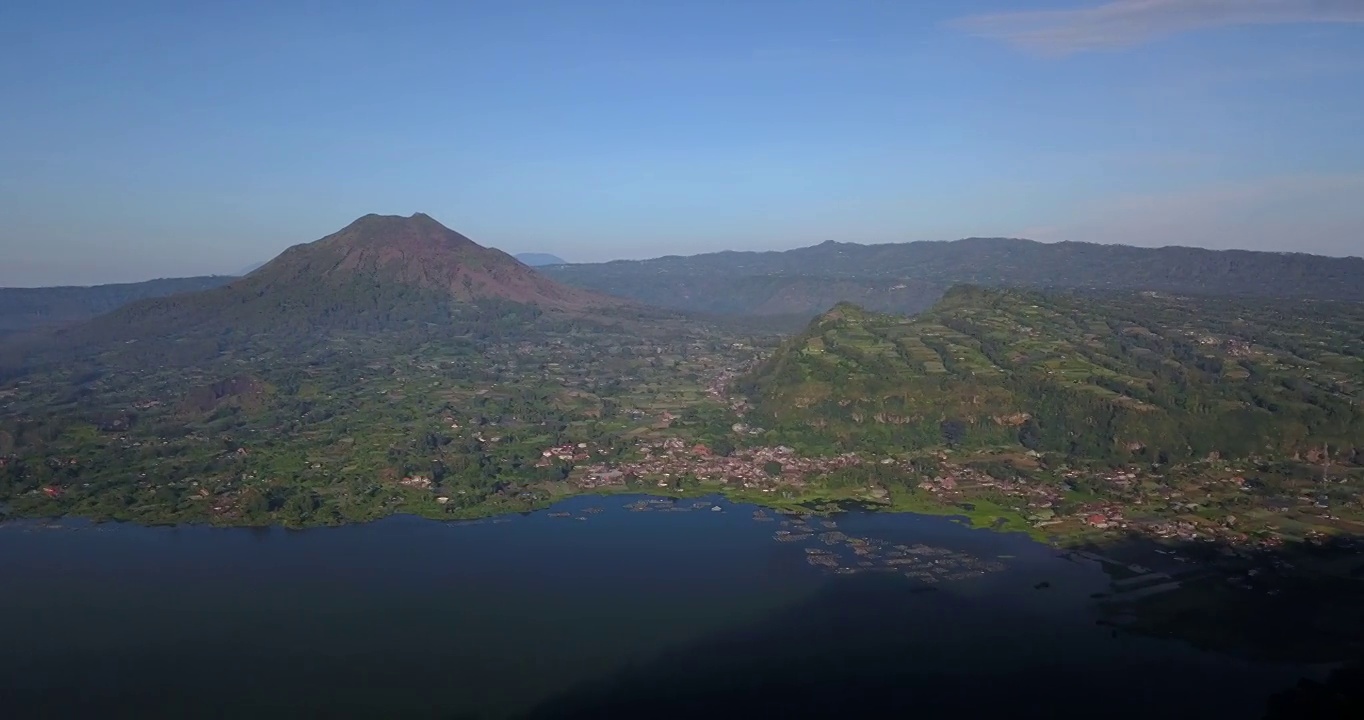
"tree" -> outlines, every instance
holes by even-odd
[[[951,447],[957,447],[965,440],[968,428],[965,422],[957,419],[949,419],[940,423],[940,430],[943,442]]]
[[[1018,440],[1021,445],[1031,450],[1039,450],[1042,443],[1042,438],[1041,429],[1035,419],[1029,418],[1020,428],[1018,434]]]

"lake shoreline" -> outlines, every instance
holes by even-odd
[[[0,598],[0,617],[32,619],[5,630],[25,652],[0,662],[0,684],[25,707],[68,716],[119,700],[169,716],[199,703],[210,677],[232,672],[244,694],[223,701],[276,708],[315,702],[319,711],[362,708],[365,714],[394,716],[430,707],[494,717],[520,717],[536,708],[615,706],[654,686],[666,667],[697,669],[697,681],[682,684],[691,693],[721,692],[728,667],[759,667],[773,687],[800,681],[828,699],[866,678],[906,684],[927,704],[938,701],[937,683],[912,680],[947,673],[951,683],[1002,673],[1023,688],[1062,674],[1082,695],[1121,692],[1118,676],[1155,663],[1201,707],[1217,707],[1216,688],[1256,687],[1235,701],[1254,708],[1274,690],[1321,673],[1294,661],[1247,658],[1116,620],[1107,606],[1123,591],[1148,587],[1140,576],[1094,556],[1038,543],[1019,533],[981,532],[954,518],[845,506],[779,511],[714,495],[685,498],[656,493],[578,494],[542,511],[436,523],[412,514],[329,528],[149,526],[78,519],[17,520],[0,527],[0,564],[9,582],[26,590]],[[114,647],[138,649],[118,655],[122,670],[97,659]],[[214,649],[187,663],[182,653],[190,646]],[[1196,684],[1186,678],[1211,671],[1215,680]],[[1031,653],[1061,642],[1065,652]]]

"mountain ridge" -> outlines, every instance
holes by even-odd
[[[1079,242],[1045,243],[1014,238],[967,238],[959,240],[865,245],[831,241],[786,251],[736,251],[551,267],[544,272],[559,281],[673,309],[730,314],[816,314],[839,300],[853,300],[878,311],[910,314],[924,310],[951,286],[960,283],[1057,289],[1146,290],[1193,294],[1307,298],[1364,301],[1364,259],[1293,253],[1175,247],[1152,248]]]
[[[928,309],[953,283],[962,282],[1007,286],[1171,291],[1192,293],[1364,300],[1364,260],[1298,253],[1207,249],[1173,245],[1157,248],[1078,242],[1043,243],[1027,239],[974,237],[950,241],[868,244],[832,241],[786,251],[726,251],[689,256],[670,255],[651,259],[539,267],[536,272],[582,289],[594,290],[664,308],[715,315],[808,318],[840,301],[851,301],[876,311],[912,314]],[[0,333],[73,324],[115,309],[132,301],[237,282],[235,277],[215,276],[208,278],[176,278],[132,284],[60,288],[0,288]],[[356,220],[371,223],[398,216],[367,215]],[[1076,278],[1077,264],[1086,270]]]
[[[64,326],[82,322],[117,309],[135,301],[215,288],[236,281],[236,276],[215,275],[180,278],[161,278],[135,283],[116,283],[87,286],[54,286],[34,288],[0,288],[0,334]]]

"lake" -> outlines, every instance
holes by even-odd
[[[704,501],[614,496],[577,497],[535,514],[455,524],[397,516],[370,524],[300,531],[195,527],[156,528],[78,521],[8,521],[0,530],[0,717],[648,717],[718,711],[764,716],[847,716],[868,708],[920,717],[1001,715],[1059,717],[1259,717],[1269,695],[1319,671],[1307,667],[1258,663],[1195,649],[1179,640],[1138,637],[1105,625],[1093,595],[1111,591],[1114,580],[1099,563],[1014,535],[969,528],[949,518],[853,511],[805,520],[713,498]]]

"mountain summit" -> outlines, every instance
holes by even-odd
[[[463,332],[495,322],[510,323],[513,317],[532,318],[542,313],[583,314],[625,305],[626,301],[555,282],[499,250],[486,248],[421,213],[409,217],[366,215],[337,232],[310,243],[295,245],[247,276],[216,289],[137,302],[73,330],[67,335],[81,344],[208,335],[243,338],[261,335],[286,335],[299,340],[327,330],[374,332],[418,327]]]
[[[358,278],[440,292],[460,301],[499,299],[555,310],[575,310],[618,304],[616,300],[584,290],[568,287],[544,277],[506,253],[480,245],[421,212],[408,217],[367,214],[339,231],[312,243],[294,246],[237,285],[269,288],[299,282],[346,283]]]

